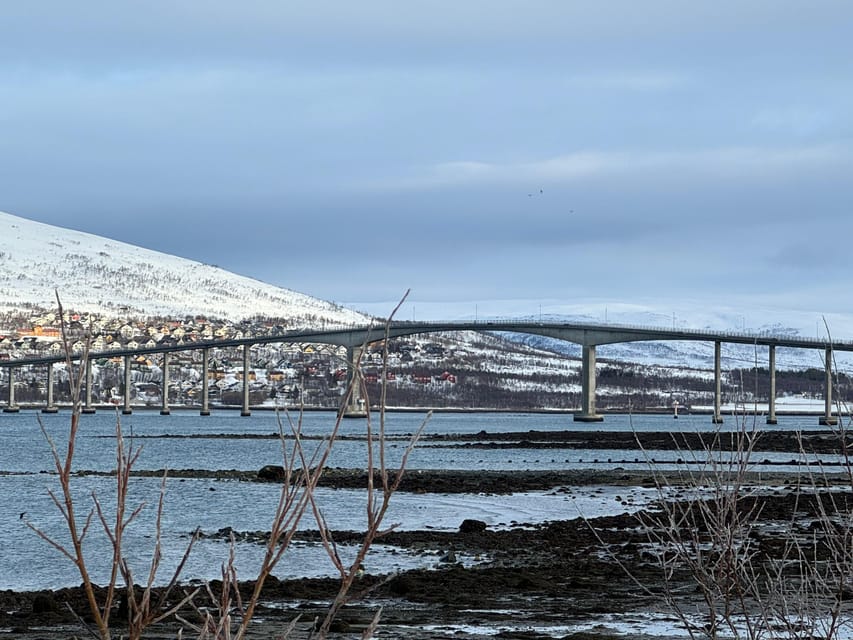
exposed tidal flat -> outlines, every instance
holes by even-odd
[[[578,426],[565,414],[476,413],[433,415],[411,456],[400,492],[394,496],[386,522],[399,525],[368,556],[364,585],[383,582],[362,604],[347,611],[355,628],[379,603],[385,607],[386,637],[476,637],[526,628],[537,635],[502,637],[564,637],[601,624],[612,632],[628,621],[646,620],[648,636],[662,621],[637,615],[638,594],[606,558],[589,552],[599,544],[581,517],[602,521],[626,543],[636,529],[635,512],[650,508],[661,496],[653,477],[659,471],[673,477],[672,497],[678,497],[677,478],[682,471],[701,467],[703,438],[723,437],[746,425],[761,432],[752,460],[751,479],[768,494],[768,515],[785,511],[786,486],[806,468],[835,475],[842,460],[834,432],[818,428],[814,417],[785,416],[772,428],[746,418],[730,416],[719,432],[706,416],[607,416],[605,423]],[[186,582],[218,578],[231,533],[235,534],[239,578],[250,581],[256,570],[279,489],[275,482],[258,482],[258,469],[283,463],[277,416],[266,412],[244,417],[225,411],[206,418],[183,411],[168,416],[140,412],[120,418],[126,438],[142,449],[131,484],[131,503],[148,503],[126,538],[129,559],[139,576],[153,549],[154,511],[163,471],[168,470],[163,528],[164,564],[158,583],[166,582],[193,530],[203,533],[183,574]],[[12,540],[0,558],[0,588],[15,591],[17,600],[5,602],[2,627],[24,631],[34,624],[72,624],[59,613],[53,618],[32,617],[27,594],[48,589],[56,599],[75,597],[62,590],[80,584],[72,565],[25,526],[25,520],[61,538],[62,522],[46,491],[58,487],[50,452],[38,421],[62,451],[70,415],[25,412],[0,417],[0,489],[5,500],[0,523]],[[366,444],[364,419],[345,420],[317,498],[346,560],[364,528]],[[276,572],[262,624],[280,622],[311,601],[318,610],[333,593],[334,569],[319,546],[314,519],[306,516],[297,539]],[[114,438],[117,415],[106,411],[83,416],[75,459],[74,487],[80,505],[89,505],[94,491],[110,510],[115,468]],[[409,439],[423,421],[424,414],[391,413],[386,416],[388,465],[398,465]],[[301,418],[307,449],[320,445],[333,423],[332,413],[306,413]],[[107,541],[94,530],[87,544],[96,583],[106,578]],[[467,518],[485,523],[485,531],[462,534],[458,527]],[[285,435],[298,416],[280,415]],[[442,626],[429,611],[441,611]]]

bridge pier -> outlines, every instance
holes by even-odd
[[[715,386],[714,395],[714,412],[712,418],[712,424],[721,424],[723,421],[721,413],[721,341],[717,340],[714,344],[714,382]]]
[[[243,375],[241,416],[246,417],[251,415],[249,404],[249,376],[250,354],[250,344],[243,344]]]
[[[824,415],[819,418],[819,424],[826,426],[833,426],[838,424],[838,418],[832,415],[832,348],[826,346],[825,353],[825,388],[824,392],[825,400],[825,406]]]
[[[766,423],[770,425],[774,425],[778,424],[776,413],[776,360],[775,345],[769,345],[769,384],[768,413]]]
[[[202,404],[200,412],[200,416],[210,416],[211,414],[209,407],[209,353],[210,349],[206,347],[202,351]]]
[[[124,367],[123,371],[124,383],[123,405],[122,414],[125,415],[132,415],[131,402],[131,356],[126,354],[123,358],[123,363]]]
[[[47,394],[46,405],[41,411],[42,413],[49,414],[57,413],[58,409],[54,403],[54,367],[53,363],[47,363],[47,375],[46,390]]]
[[[9,377],[8,401],[7,405],[3,410],[4,413],[18,413],[20,408],[16,405],[15,398],[14,388],[15,382],[15,367],[8,367]]]
[[[170,415],[170,411],[168,395],[169,389],[169,351],[163,351],[162,370],[162,379],[161,406],[160,415]]]
[[[573,420],[579,422],[602,422],[604,417],[596,413],[595,397],[596,385],[596,345],[583,345],[582,352],[582,368],[581,375],[582,381],[581,412],[574,414]]]
[[[347,387],[350,391],[349,396],[349,400],[343,412],[343,417],[348,418],[363,418],[367,416],[367,411],[362,393],[361,377],[359,371],[359,367],[362,355],[362,347],[347,347],[346,354],[347,378]]]
[[[85,384],[84,405],[80,412],[84,414],[94,414],[96,411],[92,403],[92,390],[93,382],[92,359],[87,357],[85,363],[84,376],[85,374]]]

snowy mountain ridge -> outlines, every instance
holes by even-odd
[[[709,370],[714,366],[714,344],[710,341],[645,341],[602,345],[596,349],[598,362],[612,361],[629,362],[653,366],[666,366],[676,368]],[[768,348],[744,344],[722,343],[721,364],[725,370],[768,367]],[[823,367],[823,352],[809,349],[778,348],[776,352],[776,367],[783,370],[797,370]],[[532,347],[560,353],[579,358],[581,354],[581,346],[554,339],[533,335],[507,334],[508,338]],[[839,353],[836,357],[840,369],[849,372],[851,359],[849,355]]]
[[[55,308],[57,290],[66,306],[77,310],[112,315],[171,316],[199,315],[237,321],[257,315],[291,319],[297,326],[320,322],[339,324],[364,323],[368,318],[362,314],[307,295],[234,274],[220,268],[91,234],[40,223],[6,213],[0,212],[0,309],[11,310],[32,306],[45,309]]]
[[[364,314],[290,290],[277,287],[212,266],[94,235],[36,222],[0,211],[0,310],[54,309],[56,290],[67,307],[112,316],[162,316],[180,318],[194,314],[236,322],[257,315],[287,319],[289,328],[316,327],[320,325],[360,324],[369,320]],[[805,328],[821,333],[824,328],[816,324],[814,316],[795,312],[780,317],[774,314],[752,314],[772,320],[754,328],[741,310],[715,310],[711,313],[701,305],[685,306],[665,315],[651,307],[612,303],[607,307],[580,304],[560,305],[558,312],[535,317],[541,320],[738,331],[794,336],[807,334]],[[684,341],[680,342],[642,342],[599,346],[598,359],[708,370],[713,364],[713,343]],[[749,345],[724,344],[723,362],[726,369],[766,365],[766,348],[756,349]],[[801,369],[821,366],[821,354],[810,350],[778,349],[777,364],[778,368]],[[579,346],[543,337],[518,334],[503,334],[510,339],[533,347],[579,358]],[[827,323],[837,335],[853,334],[853,319],[841,316],[831,317]],[[839,361],[846,369],[849,356],[839,353]],[[515,318],[534,317],[521,312]]]
[[[747,326],[743,314],[733,310],[721,309],[711,314],[699,312],[692,316],[689,309],[680,309],[678,324],[673,322],[668,327],[666,321],[672,317],[635,305],[631,305],[617,313],[611,312],[605,317],[573,310],[566,314],[548,314],[537,318],[542,321],[584,323],[651,328],[709,331],[715,333],[732,333],[762,336],[827,338],[827,325],[833,330],[833,340],[849,340],[850,319],[839,315],[817,326],[811,325],[812,334],[808,336],[800,327],[809,326],[810,316],[797,312],[784,312],[781,321],[771,321],[757,326]],[[598,359],[691,369],[711,369],[714,364],[714,346],[712,341],[689,341],[643,341],[600,345],[597,349]],[[768,366],[768,348],[764,346],[723,342],[721,354],[722,367],[726,370]],[[824,352],[820,350],[778,347],[776,351],[776,367],[783,370],[798,370],[823,367]],[[514,340],[535,348],[544,349],[577,357],[581,355],[580,346],[541,336],[515,334],[507,336]],[[853,354],[846,352],[836,352],[834,356],[838,369],[847,372],[853,371]],[[846,331],[843,337],[835,334],[835,328]]]

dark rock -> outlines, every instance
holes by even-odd
[[[329,631],[336,633],[347,633],[351,631],[351,625],[346,621],[339,619],[335,619],[330,623]]]
[[[335,633],[347,633],[351,631],[351,625],[346,621],[336,617],[329,625],[329,631]],[[319,631],[322,625],[321,620],[317,619],[313,627],[314,631]]]
[[[118,614],[118,618],[123,621],[129,620],[130,612],[129,601],[127,591],[123,591],[121,595],[119,603]]]
[[[261,480],[281,482],[285,477],[285,469],[280,465],[266,465],[258,471],[257,477]]]
[[[459,532],[464,534],[471,533],[478,533],[486,530],[487,524],[482,521],[474,519],[464,519],[459,528]]]
[[[409,576],[402,574],[391,579],[388,583],[389,592],[396,596],[406,596],[415,586],[414,581]]]
[[[52,594],[39,594],[34,597],[32,604],[32,612],[35,614],[40,614],[57,612],[59,610],[59,606]]]

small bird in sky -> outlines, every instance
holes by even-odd
[[[25,517],[26,513],[27,512],[21,512],[19,516],[19,520],[20,518],[21,520]]]

